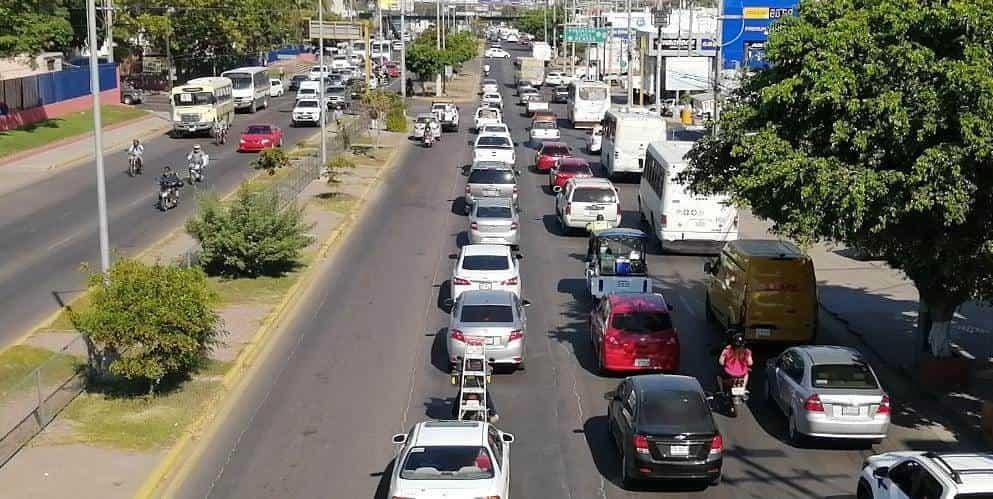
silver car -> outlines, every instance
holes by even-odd
[[[469,234],[471,244],[498,244],[509,245],[513,250],[519,246],[519,215],[515,205],[510,198],[480,198],[473,206],[469,215],[470,229]]]
[[[874,372],[858,351],[846,347],[809,345],[789,348],[777,357],[768,360],[766,366],[766,388],[764,392],[767,400],[778,406],[788,418],[789,438],[795,444],[801,444],[806,437],[879,440],[886,437],[891,415],[890,399],[880,385]]]
[[[518,196],[518,182],[516,170],[502,163],[501,166],[493,168],[479,168],[475,167],[470,170],[465,190],[466,215],[471,212],[471,207],[479,198],[510,198],[516,205]],[[482,164],[487,162],[478,162]]]
[[[486,291],[473,290],[462,293],[456,300],[452,308],[447,340],[448,355],[452,367],[457,366],[461,361],[467,342],[483,343],[485,354],[491,364],[521,367],[524,361],[525,345],[526,316],[523,308],[531,304],[525,300],[520,300],[514,293],[504,290],[492,290]]]

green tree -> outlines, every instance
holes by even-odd
[[[514,23],[515,27],[520,31],[547,42],[551,39],[545,39],[546,27],[548,36],[551,37],[553,33],[553,22],[557,21],[560,22],[564,19],[564,10],[558,6],[551,8],[545,8],[531,9],[524,12],[521,18]]]
[[[291,268],[299,259],[301,251],[314,240],[307,233],[311,227],[304,222],[302,210],[294,205],[281,209],[278,193],[273,189],[253,190],[243,185],[230,205],[225,205],[214,195],[205,196],[199,200],[197,214],[186,222],[186,230],[199,241],[201,249],[201,260],[209,273],[231,276],[242,276],[277,275]]]
[[[270,175],[274,175],[278,169],[289,166],[290,162],[289,156],[280,148],[269,148],[263,150],[257,158],[252,163],[253,168],[257,170],[264,170]]]
[[[912,279],[919,292],[918,347],[931,346],[932,355],[947,355],[947,332],[955,309],[966,300],[993,298],[993,114],[993,1],[922,2],[915,0],[837,0],[801,3],[798,17],[783,19],[770,36],[767,55],[772,67],[745,81],[740,93],[728,104],[720,118],[719,133],[698,143],[691,153],[691,166],[685,177],[697,192],[728,191],[736,202],[749,206],[756,215],[773,221],[775,231],[802,241],[833,240],[881,257]]]
[[[71,311],[70,316],[73,325],[82,335],[88,347],[88,357],[91,373],[97,380],[111,374],[128,380],[147,381],[152,392],[166,376],[185,374],[203,362],[222,334],[220,317],[215,309],[216,296],[208,287],[205,274],[200,269],[158,265],[147,265],[133,259],[119,259],[106,274],[92,274],[89,279],[91,306],[79,312]]]
[[[0,19],[5,20],[0,25],[0,57],[9,57],[25,54],[32,55],[48,50],[60,51],[69,48],[73,38],[73,28],[69,20],[69,11],[64,0],[0,0]]]
[[[440,51],[433,45],[429,45],[424,43],[414,43],[407,48],[406,57],[406,65],[407,69],[417,75],[417,79],[421,84],[423,89],[424,82],[433,78],[442,71],[444,65],[444,61]]]

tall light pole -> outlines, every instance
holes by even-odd
[[[323,6],[324,0],[318,0],[319,8],[319,23],[320,27],[319,34],[319,55],[320,81],[319,85],[321,113],[321,122],[320,126],[321,144],[320,158],[321,162],[320,171],[327,167],[327,158],[326,112],[325,89],[325,76],[324,45],[325,28],[323,18],[324,8]]]
[[[547,13],[549,6],[549,0],[545,0],[545,9],[543,9],[543,41],[548,44],[548,24]]]
[[[442,46],[441,37],[442,26],[441,7],[442,0],[435,0],[436,6],[436,50],[440,51]],[[435,87],[435,96],[441,96],[441,83],[442,75],[440,71],[436,76]]]
[[[108,59],[112,64],[114,61],[114,47],[112,31],[113,17],[113,0],[106,0],[105,15],[106,13],[106,38],[108,50]]]
[[[405,100],[407,96],[406,89],[406,84],[407,80],[405,60],[405,24],[405,8],[406,0],[399,0],[401,5],[400,12],[400,40],[401,44],[400,59],[400,64],[401,80],[400,84],[401,90],[401,95]]]
[[[101,113],[99,71],[97,51],[96,7],[94,0],[87,0],[87,25],[89,50],[90,82],[93,106],[94,144],[97,175],[98,217],[101,270],[106,276],[110,266],[108,226],[107,215],[105,178],[103,156],[102,117]]]
[[[633,106],[633,81],[632,60],[633,50],[632,9],[631,0],[627,0],[627,41],[626,45],[627,61],[627,106]]]

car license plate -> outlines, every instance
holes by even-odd
[[[617,287],[622,288],[626,288],[630,286],[630,282],[628,281],[617,281],[616,284]]]
[[[650,363],[650,359],[646,358],[642,358],[640,359],[635,359],[634,362],[634,366],[637,367],[649,367]]]
[[[761,337],[767,337],[771,336],[772,332],[772,330],[768,328],[756,328],[755,330],[756,336]]]
[[[688,456],[689,452],[689,445],[670,445],[670,454],[674,456]]]
[[[490,283],[481,283],[480,282],[479,287],[481,290],[488,290],[492,289],[492,284]]]
[[[495,197],[499,196],[499,190],[491,189],[487,189],[485,190],[484,191],[484,195],[487,196],[491,197]]]
[[[842,406],[842,415],[847,416],[858,416],[860,411],[858,406]]]
[[[605,208],[603,206],[599,205],[593,205],[586,208],[589,211],[601,211]]]

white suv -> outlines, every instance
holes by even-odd
[[[940,453],[917,451],[898,451],[871,456],[864,462],[857,487],[857,499],[897,499],[926,498],[931,499],[984,498],[993,496],[993,453]]]
[[[291,125],[298,126],[302,124],[310,124],[316,126],[320,125],[323,108],[317,99],[304,98],[297,100],[291,114]]]
[[[393,435],[393,443],[398,445],[396,463],[393,468],[388,497],[397,498],[480,497],[509,497],[510,445],[515,437],[499,430],[490,424],[476,421],[427,421],[416,424],[408,434]]]
[[[601,178],[578,177],[570,179],[562,189],[555,189],[557,193],[555,205],[557,218],[564,232],[570,229],[585,229],[588,223],[593,222],[600,216],[613,227],[619,226],[621,221],[621,213],[619,197],[617,190],[609,180]]]

